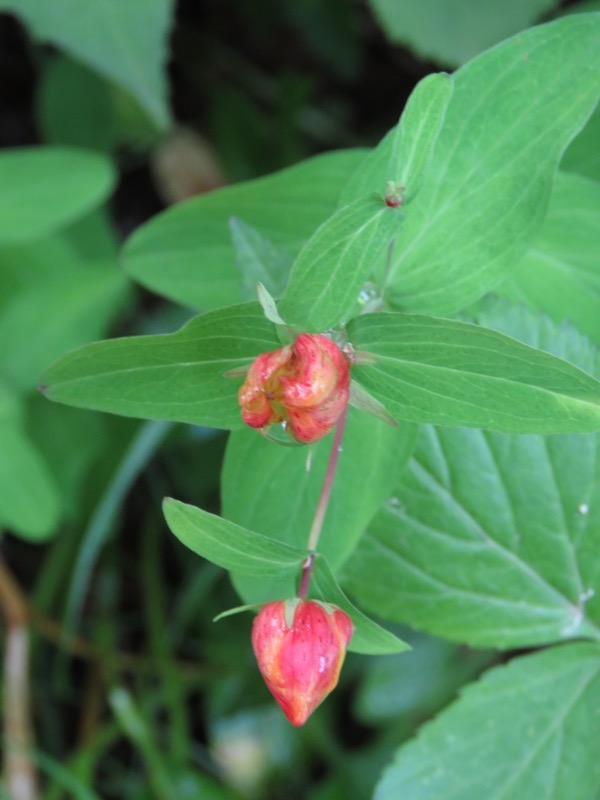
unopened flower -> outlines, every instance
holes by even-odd
[[[274,601],[264,606],[255,619],[252,632],[252,643],[260,671],[268,688],[290,722],[297,727],[303,725],[314,710],[336,686],[349,642],[354,631],[350,617],[338,607],[316,601],[308,601],[295,598],[287,601]]]
[[[339,346],[325,336],[318,334],[300,334],[292,344],[258,356],[249,369],[245,382],[238,394],[244,422],[251,427],[262,429],[276,423],[285,422],[288,430],[297,441],[304,443],[314,442],[327,434],[335,424],[346,407],[349,399],[350,377],[350,362]]]

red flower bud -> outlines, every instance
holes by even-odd
[[[314,710],[336,686],[349,642],[354,631],[350,617],[338,607],[316,601],[307,601],[295,598],[287,601],[274,601],[264,606],[255,619],[252,632],[252,643],[260,671],[268,688],[290,722],[297,727],[303,725]]]
[[[350,362],[339,346],[325,336],[317,334],[300,334],[293,344],[258,356],[249,369],[245,382],[238,393],[244,422],[252,427],[261,429],[274,423],[285,422],[289,431],[297,441],[305,443],[313,442],[325,436],[335,424],[347,405],[349,398],[350,376]]]

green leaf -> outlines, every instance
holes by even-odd
[[[354,377],[398,419],[444,425],[464,425],[515,433],[542,433],[600,431],[600,382],[573,365],[520,343],[508,337],[472,324],[424,316],[383,313],[358,317],[348,327],[349,339],[357,350],[365,351],[378,357],[375,364],[353,367]]]
[[[111,86],[95,72],[80,63],[65,56],[55,57],[42,73],[37,96],[37,115],[44,139],[54,144],[87,148],[108,152],[114,146],[117,133]]]
[[[337,583],[327,562],[323,556],[317,555],[311,578],[311,587],[309,596],[337,605],[351,617],[354,627],[354,631],[348,650],[352,652],[371,655],[379,655],[403,652],[410,650],[410,646],[368,618],[352,604]]]
[[[222,508],[224,516],[240,525],[296,547],[305,546],[320,494],[332,445],[333,433],[309,447],[284,447],[263,438],[255,430],[241,430],[232,434],[228,442],[222,476]],[[371,519],[391,492],[412,448],[415,431],[411,424],[395,429],[366,414],[351,410],[345,430],[334,483],[319,547],[335,571],[347,559]],[[273,584],[235,575],[235,585],[246,602],[266,601],[279,591]]]
[[[26,539],[36,542],[46,540],[55,532],[59,516],[59,502],[57,488],[46,464],[29,439],[22,427],[19,410],[14,397],[0,385],[0,530],[6,528]]]
[[[197,316],[175,334],[125,338],[91,344],[61,358],[42,375],[43,390],[50,399],[71,405],[140,418],[173,420],[212,427],[232,428],[243,427],[237,397],[240,381],[226,378],[225,372],[243,366],[248,366],[257,354],[280,347],[273,325],[265,319],[259,305],[254,303],[235,306]]]
[[[404,622],[437,635],[478,646],[521,647],[579,637],[600,635],[600,566],[595,555],[600,544],[600,490],[597,479],[600,458],[599,435],[513,436],[477,430],[423,427],[413,455],[385,509],[377,516],[344,569],[345,585],[361,604],[386,618]],[[554,327],[521,311],[501,314],[501,306],[486,319],[588,367],[597,357],[590,344],[572,329]]]
[[[583,129],[572,142],[566,151],[561,162],[561,167],[568,172],[573,172],[600,182],[600,149],[597,144],[600,139],[600,104],[594,112]]]
[[[534,309],[539,309],[557,321],[568,320],[600,346],[600,271],[598,267],[598,254],[600,250],[600,184],[582,177],[559,172],[554,186],[547,218],[539,235],[523,260],[500,287],[499,292]]]
[[[573,644],[514,659],[507,665],[491,670],[482,681],[467,688],[459,700],[433,722],[426,725],[416,739],[403,746],[376,789],[375,800],[481,800],[531,800],[535,798],[568,798],[572,800],[596,800],[600,791],[600,764],[597,751],[597,715],[600,704],[600,650],[596,645]]]
[[[0,374],[14,388],[19,390],[32,389],[37,385],[41,370],[63,353],[96,338],[104,333],[108,324],[122,308],[127,295],[127,281],[114,263],[81,264],[79,272],[74,275],[69,272],[61,276],[58,264],[54,278],[40,279],[34,287],[28,287],[16,295],[4,311],[0,311],[0,339],[4,344],[0,351]]]
[[[440,73],[429,75],[419,82],[410,96],[399,122],[361,164],[345,186],[342,197],[345,201],[375,191],[382,195],[389,181],[405,188],[401,193],[407,202],[413,198],[426,175],[434,145],[438,138],[453,91],[453,78],[446,74]]]
[[[167,523],[174,534],[184,545],[200,556],[228,570],[233,570],[256,576],[267,576],[276,572],[299,576],[302,564],[307,554],[306,550],[293,547],[246,529],[222,518],[190,505],[185,504],[168,497],[164,502],[163,509]]]
[[[173,13],[173,0],[129,0],[125,3],[120,0],[52,0],[51,4],[43,0],[0,0],[0,10],[11,10],[26,23],[35,38],[53,43],[76,59],[92,67],[133,94],[159,128],[167,128],[170,119],[167,103],[167,85],[165,71],[167,56],[167,41]]]
[[[579,550],[578,540],[588,528],[587,511],[591,503],[598,454],[596,436],[516,437],[466,429],[437,429],[425,427],[418,438],[415,453],[385,509],[379,513],[343,570],[344,584],[361,605],[387,619],[401,621],[434,634],[475,646],[519,647],[567,639],[593,632],[595,627],[585,619],[587,599],[600,585],[589,581]],[[599,546],[598,532],[588,532]]]
[[[401,235],[389,273],[388,300],[393,306],[406,310],[449,315],[465,307],[495,286],[527,251],[543,221],[554,175],[564,149],[590,116],[600,93],[600,14],[572,16],[528,31],[493,48],[459,70],[454,77],[454,90],[425,180],[415,200],[407,207]]]
[[[229,224],[236,257],[236,261],[242,276],[242,286],[241,293],[244,300],[253,300],[256,296],[256,287],[258,283],[262,284],[274,298],[280,298],[286,287],[293,260],[284,247],[275,245],[254,228],[238,218],[233,217],[229,220]]]
[[[125,267],[131,276],[148,288],[185,305],[203,309],[219,307],[242,299],[242,284],[231,242],[228,222],[231,217],[239,217],[293,258],[318,225],[334,211],[340,190],[348,176],[364,157],[365,150],[351,150],[323,155],[269,176],[229,187],[192,199],[162,213],[137,230],[126,244],[123,255]]]
[[[479,0],[475,3],[470,0],[431,0],[425,5],[415,3],[410,0],[370,0],[370,4],[386,34],[392,41],[408,45],[421,57],[452,66],[458,66],[499,41],[530,26],[547,12],[559,5],[558,0],[505,0],[501,5],[494,0]]]
[[[82,216],[106,197],[114,184],[114,172],[110,162],[98,154],[73,148],[51,147],[37,147],[2,151],[0,155],[0,183],[4,188],[0,200],[0,243],[10,243],[31,240],[47,234]]]
[[[323,331],[347,320],[357,303],[361,288],[385,254],[390,243],[399,230],[402,217],[396,209],[387,207],[382,197],[374,195],[361,198],[339,210],[321,226],[303,248],[293,266],[288,286],[280,304],[280,312],[288,323],[301,326],[305,330],[316,332]]]
[[[245,574],[264,578],[274,574],[285,575],[291,579],[299,577],[302,564],[307,554],[306,550],[293,547],[249,530],[193,506],[168,498],[163,503],[164,514],[170,529],[181,542],[197,554],[224,568]],[[336,583],[323,556],[317,556],[313,571],[311,596],[336,604],[350,615],[355,626],[355,632],[349,648],[353,652],[378,654],[403,651],[410,648],[396,637],[367,618],[353,606]],[[279,597],[283,599],[296,595],[294,590],[288,595]],[[276,599],[272,596],[266,599]]]

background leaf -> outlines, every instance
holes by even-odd
[[[15,397],[0,384],[0,530],[7,528],[32,541],[42,541],[52,534],[58,521],[59,509],[58,493],[51,474],[43,459],[30,441],[23,428],[18,406]]]
[[[600,574],[589,554],[598,550],[599,538],[598,435],[511,436],[477,430],[423,427],[413,455],[385,509],[379,513],[343,570],[345,586],[361,604],[388,619],[399,620],[438,635],[477,646],[519,647],[589,635],[598,637]],[[555,329],[547,323],[523,313],[504,316],[504,328],[587,366],[597,358],[594,349],[572,329]]]
[[[115,144],[117,129],[111,87],[98,73],[77,61],[64,56],[59,56],[51,60],[38,91],[38,108],[37,113],[40,127],[46,140],[54,144],[91,148],[108,152]]]
[[[543,221],[553,177],[564,149],[592,113],[600,93],[600,14],[576,15],[524,32],[479,56],[454,75],[454,92],[434,151],[427,178],[414,202],[406,210],[401,239],[395,250],[388,286],[389,301],[397,308],[440,314],[453,314],[491,289],[524,255]]]
[[[229,437],[222,475],[222,511],[224,516],[240,525],[296,547],[305,547],[322,486],[331,448],[333,433],[309,447],[285,447],[264,439],[253,430],[240,430]],[[390,493],[411,450],[415,431],[409,424],[394,429],[367,414],[350,409],[330,501],[318,550],[326,556],[333,569],[337,570],[353,550],[368,523]],[[285,590],[278,583],[279,577],[274,575],[274,581],[256,580],[247,576],[235,575],[235,585],[246,603],[265,601]]]
[[[126,3],[116,0],[54,0],[50,4],[43,0],[0,0],[0,10],[11,10],[27,23],[34,38],[55,44],[75,58],[84,62],[131,92],[160,128],[168,127],[170,117],[167,104],[165,70],[167,55],[167,39],[171,22],[173,6],[172,0],[130,0]]]
[[[591,337],[600,346],[600,267],[598,256],[600,249],[600,184],[577,175],[559,172],[556,178],[547,217],[538,237],[519,265],[499,288],[499,292],[534,309],[538,308],[558,322],[569,319],[583,333]]]
[[[515,659],[509,665],[489,671],[480,683],[468,687],[461,698],[432,723],[423,728],[418,738],[400,749],[394,762],[387,770],[375,793],[375,800],[439,800],[494,800],[502,798],[529,800],[534,797],[568,798],[572,800],[595,800],[600,790],[600,775],[595,734],[600,697],[600,651],[597,645],[574,644]]]
[[[125,267],[131,276],[148,288],[182,304],[200,309],[216,308],[240,300],[242,283],[231,243],[228,220],[238,216],[293,258],[318,225],[335,210],[340,190],[350,173],[365,156],[365,150],[349,150],[317,157],[272,175],[225,188],[185,202],[159,215],[137,230],[127,243],[123,253]]]
[[[600,182],[600,149],[597,144],[600,138],[600,106],[596,106],[595,110],[583,129],[571,143],[565,153],[560,166],[568,172],[573,172]]]
[[[353,376],[398,419],[446,425],[465,425],[509,432],[582,432],[600,429],[600,384],[596,379],[570,364],[485,328],[461,322],[417,315],[383,313],[366,315],[354,319],[348,327],[348,336],[354,347],[378,357],[375,363],[353,367]]]
[[[46,371],[42,377],[45,394],[51,399],[71,405],[141,418],[173,420],[215,427],[232,428],[243,427],[237,397],[241,381],[225,377],[226,372],[237,367],[250,365],[252,359],[262,352],[272,350],[280,346],[273,325],[265,319],[258,303],[230,307],[196,317],[175,334],[125,338],[92,344],[64,356]]]
[[[0,243],[14,243],[43,236],[82,216],[106,197],[114,182],[114,172],[110,162],[98,154],[72,148],[46,147],[3,150],[0,154],[0,184],[5,187],[0,198]]]
[[[505,0],[500,7],[494,0],[478,0],[477,4],[468,0],[432,0],[425,6],[405,0],[370,0],[370,4],[385,32],[392,41],[408,45],[422,57],[453,66],[458,66],[505,38],[531,25],[545,13],[559,5],[558,0]]]
[[[74,275],[69,271],[61,275],[57,268],[54,279],[41,280],[33,287],[29,287],[15,296],[4,312],[0,311],[0,339],[4,344],[0,353],[0,374],[15,388],[20,390],[33,389],[38,383],[41,370],[63,353],[98,337],[104,333],[108,324],[123,307],[127,294],[127,280],[114,263],[80,264],[80,268]]]
[[[366,196],[339,210],[323,223],[301,251],[293,265],[288,286],[279,307],[282,316],[286,322],[312,332],[320,332],[347,320],[357,303],[361,288],[378,264],[400,227],[402,217],[396,209],[387,207],[382,197]]]

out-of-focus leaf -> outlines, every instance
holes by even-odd
[[[174,5],[172,0],[53,0],[50,4],[45,0],[0,0],[0,10],[12,11],[24,21],[35,38],[53,43],[78,60],[85,63],[125,88],[135,96],[160,129],[167,127],[170,117],[167,102],[167,85],[165,71],[168,49],[168,38]]]
[[[573,172],[600,182],[600,148],[597,144],[600,140],[600,106],[597,106],[595,111],[592,115],[583,129],[572,142],[564,154],[561,164],[562,169],[568,172]],[[596,10],[600,12],[600,3]]]
[[[110,162],[99,154],[73,148],[55,147],[34,147],[2,151],[0,155],[0,185],[4,186],[0,199],[0,244],[32,240],[48,234],[84,215],[103,200],[111,189],[114,181],[114,171]]]
[[[23,428],[21,416],[15,398],[0,384],[0,529],[7,528],[26,539],[33,541],[43,541],[55,532],[60,510],[58,493],[53,478],[46,464],[31,442]]]
[[[452,66],[457,66],[467,61],[498,42],[530,26],[544,14],[559,5],[559,0],[505,0],[501,5],[494,0],[479,0],[475,3],[470,0],[431,0],[426,5],[404,0],[370,0],[370,4],[385,32],[392,41],[408,45],[422,57]]]
[[[65,56],[57,56],[42,74],[42,81],[38,91],[37,107],[39,122],[45,139],[52,144],[88,148],[104,152],[110,150],[114,144],[116,132],[112,94],[110,85],[95,72],[80,63]]]
[[[10,385],[19,390],[33,389],[38,383],[42,369],[62,354],[104,334],[109,323],[122,308],[127,295],[127,280],[114,263],[102,264],[82,264],[78,274],[61,275],[57,264],[57,276],[52,280],[40,280],[36,285],[18,293],[0,315],[0,339],[3,343],[0,353],[0,374]]]

